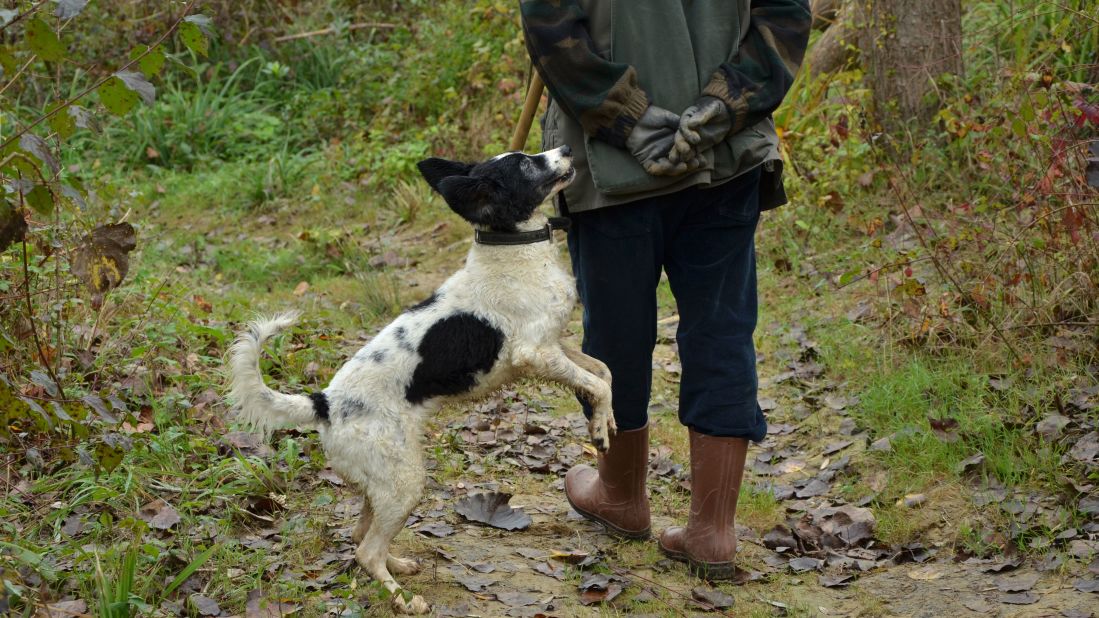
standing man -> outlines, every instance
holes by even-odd
[[[811,19],[808,0],[521,0],[522,20],[530,57],[552,96],[544,122],[543,148],[571,145],[578,178],[559,195],[558,209],[572,219],[568,245],[583,307],[584,351],[606,363],[613,374],[612,392],[618,432],[595,469],[581,465],[569,470],[564,489],[571,505],[585,517],[626,538],[647,538],[651,532],[646,482],[648,463],[648,407],[657,315],[656,289],[663,269],[667,274],[680,314],[677,340],[682,366],[678,419],[690,430],[692,500],[686,526],[667,529],[660,536],[661,550],[710,580],[731,578],[736,550],[734,516],[749,443],[766,436],[766,422],[758,404],[753,333],[757,319],[754,235],[760,211],[785,203],[776,134],[770,117],[791,85],[807,45]]]

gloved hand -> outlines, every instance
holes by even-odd
[[[702,163],[689,155],[683,156],[672,162],[669,157],[673,150],[678,129],[681,125],[680,116],[660,107],[650,105],[634,127],[626,141],[627,148],[649,175],[670,176],[682,174],[697,168]]]
[[[725,139],[732,127],[732,119],[727,106],[722,100],[712,96],[702,96],[690,107],[683,112],[674,140],[674,147],[669,155],[669,160],[672,164],[697,158],[699,153],[707,151]]]

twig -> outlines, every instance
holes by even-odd
[[[139,63],[143,58],[154,50],[176,30],[198,0],[190,0],[174,23],[142,53],[133,58],[113,73],[97,81],[77,94],[71,97],[18,132],[0,144],[0,151],[4,151],[7,147],[32,129],[51,118],[59,112],[66,109],[85,96],[98,88],[121,72],[126,70]]]
[[[683,593],[627,569],[611,566],[611,570],[615,572],[617,575],[633,577],[649,584],[660,588],[692,603],[707,606],[714,612],[720,615],[733,618],[733,614],[724,611],[711,604],[699,601]],[[679,612],[685,614],[685,612]]]
[[[273,39],[271,41],[277,43],[323,35],[330,34],[345,30],[350,31],[369,28],[374,29],[394,29],[399,27],[398,24],[375,22],[364,22],[349,25],[344,29],[339,29],[331,27],[318,30],[281,36]]]
[[[892,262],[869,271],[859,276],[844,284],[837,285],[835,289],[840,290],[870,277],[877,273],[894,268],[899,268],[904,266],[908,266],[931,259],[927,257],[906,260],[901,262]]]
[[[1022,357],[1008,339],[999,324],[995,322],[960,284],[936,255],[913,218],[905,197],[900,190],[892,176],[889,176],[888,181],[891,190],[897,198],[906,220],[914,231],[921,246],[930,258],[935,269],[941,277],[953,286],[956,292],[976,309],[978,316],[985,320],[1000,338],[1016,361],[1022,363]],[[907,181],[907,177],[901,167],[892,161],[893,166],[898,174]]]
[[[0,34],[9,27],[14,25],[20,21],[36,12],[47,0],[41,0],[29,9],[13,18],[12,20],[0,27]]]
[[[37,57],[36,55],[32,55],[24,64],[2,88],[0,88],[0,95],[1,97],[11,85],[15,83],[18,79],[34,61]]]
[[[32,332],[33,338],[41,364],[46,369],[58,392],[58,397],[64,397],[64,390],[45,354],[34,323],[34,310],[30,292],[31,286],[29,275],[28,254],[25,235],[22,241],[22,263],[24,278],[24,296],[27,312],[27,320]],[[24,198],[22,192],[19,192],[20,212],[24,207]]]

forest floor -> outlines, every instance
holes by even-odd
[[[422,572],[399,578],[409,591],[425,596],[440,616],[691,615],[714,612],[740,616],[1091,616],[1098,606],[1099,541],[1093,539],[1098,509],[1085,497],[1066,524],[1063,499],[1030,485],[1005,485],[987,472],[984,454],[974,453],[943,474],[940,464],[913,463],[908,469],[883,459],[905,435],[884,435],[871,418],[883,406],[903,412],[906,386],[868,386],[864,376],[891,347],[864,321],[866,302],[854,293],[818,293],[798,278],[764,263],[760,277],[761,319],[757,334],[762,405],[769,415],[770,435],[751,450],[738,519],[740,581],[711,587],[661,555],[654,539],[623,543],[571,512],[562,492],[563,474],[572,464],[595,461],[579,411],[571,395],[542,383],[522,382],[482,402],[452,407],[429,421],[424,446],[430,477],[426,494],[395,543],[397,551],[420,560]],[[388,604],[354,563],[350,535],[361,501],[326,465],[314,435],[280,431],[269,445],[233,428],[221,395],[220,355],[242,316],[298,306],[307,320],[274,347],[268,373],[277,389],[294,390],[289,381],[322,386],[340,363],[388,320],[363,316],[363,296],[379,285],[394,285],[403,306],[417,302],[460,265],[471,236],[457,218],[439,211],[418,224],[352,239],[388,277],[359,286],[341,274],[294,286],[294,277],[248,289],[205,271],[224,269],[225,253],[257,255],[254,247],[238,246],[240,223],[203,217],[201,212],[171,211],[145,230],[158,239],[151,259],[172,262],[181,281],[171,287],[201,308],[186,319],[218,333],[200,361],[190,353],[181,372],[196,396],[177,412],[144,409],[128,436],[135,442],[122,466],[104,478],[86,467],[33,481],[14,479],[5,504],[23,534],[57,543],[45,559],[55,573],[84,572],[44,603],[43,615],[82,614],[96,594],[87,574],[95,549],[120,538],[104,511],[127,527],[142,519],[145,543],[163,551],[162,570],[146,576],[147,588],[163,587],[208,544],[217,549],[166,595],[145,591],[150,613],[204,615],[388,615]],[[684,520],[689,498],[687,435],[676,419],[677,360],[674,300],[663,282],[651,412],[652,442],[649,479],[655,532]],[[472,523],[454,510],[467,495],[499,491],[532,518],[528,527],[509,531]],[[295,209],[287,207],[253,221],[250,241],[271,247],[269,259],[308,236]],[[1015,535],[1042,521],[1048,536],[1021,554]],[[934,439],[955,444],[954,427],[910,429],[939,435]],[[193,245],[201,237],[211,266],[178,247]],[[915,376],[902,377],[924,393],[934,390]],[[578,308],[568,335],[578,344]]]

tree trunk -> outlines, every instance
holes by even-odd
[[[841,8],[836,8],[839,3],[828,6],[831,17],[825,24],[825,30],[809,50],[806,63],[807,69],[812,77],[842,69],[858,56],[858,33],[850,24],[849,16],[853,10],[846,1]],[[818,7],[817,3],[813,4],[814,12]],[[828,0],[822,0],[821,4],[825,4]]]
[[[938,108],[938,91],[935,81],[944,74],[960,75],[962,71],[961,0],[858,0],[851,6],[858,15],[859,45],[868,83],[873,93],[876,117],[887,131],[898,129],[914,119],[924,125]]]
[[[819,30],[827,29],[836,19],[840,9],[841,0],[812,0],[811,5],[812,21],[812,28]]]

